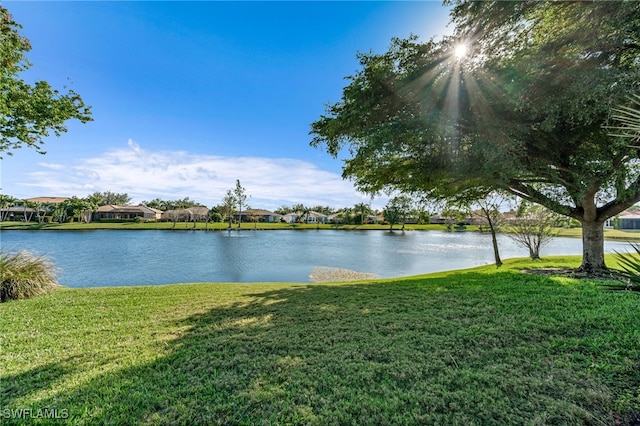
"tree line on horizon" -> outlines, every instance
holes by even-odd
[[[40,213],[46,210],[48,216],[57,217],[61,220],[70,217],[88,221],[90,217],[88,213],[93,213],[101,206],[111,205],[120,206],[131,206],[132,199],[128,194],[110,191],[98,192],[82,197],[73,196],[61,203],[40,203],[18,198],[4,194],[0,194],[0,221],[7,220],[10,207],[24,207],[22,220],[29,222],[35,218],[42,219]],[[397,198],[382,210],[372,209],[369,203],[357,203],[350,207],[346,206],[337,208],[326,205],[319,205],[311,206],[300,203],[288,205],[282,205],[272,212],[281,215],[297,213],[302,221],[313,212],[319,213],[327,216],[337,215],[342,223],[349,224],[365,224],[369,215],[383,215],[386,221],[394,223],[400,223],[410,217],[419,223],[428,223],[429,213],[421,203],[415,202],[408,197],[400,197],[405,201],[399,206]],[[219,204],[209,207],[189,197],[178,199],[165,199],[157,198],[147,201],[141,201],[139,205],[165,212],[169,211],[189,209],[195,207],[206,207],[210,213],[209,219],[215,221],[223,221],[239,212],[253,210],[249,205],[245,203],[248,196],[238,180],[236,188],[227,192]]]

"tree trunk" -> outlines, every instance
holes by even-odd
[[[601,221],[582,221],[583,258],[582,260],[582,264],[579,269],[589,275],[597,273],[607,269],[604,260],[604,223]]]
[[[539,254],[539,249],[535,248],[532,246],[530,246],[529,249],[530,255],[530,259],[533,260],[538,260],[540,259]]]
[[[502,266],[502,262],[499,253],[499,249],[496,235],[496,231],[491,220],[489,219],[489,224],[492,238],[492,242],[493,246],[495,262],[497,267],[498,267]]]

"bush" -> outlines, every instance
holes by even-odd
[[[4,302],[10,300],[23,299],[44,294],[58,287],[56,276],[56,270],[53,264],[47,259],[43,257],[37,256],[27,251],[21,251],[16,253],[0,251],[0,302]]]
[[[636,253],[620,253],[616,252],[616,259],[623,270],[619,273],[623,279],[627,280],[630,287],[632,287],[640,285],[640,245],[638,244],[630,243],[631,246]]]

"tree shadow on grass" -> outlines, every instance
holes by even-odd
[[[487,287],[487,274],[468,273],[460,276],[460,282],[431,279],[400,280],[372,284],[318,285],[298,286],[257,293],[248,291],[249,301],[211,309],[175,324],[188,327],[186,334],[172,342],[168,355],[142,365],[107,371],[82,384],[38,401],[39,406],[66,408],[70,413],[69,423],[82,424],[509,424],[535,423],[592,424],[612,421],[611,412],[614,396],[596,374],[586,374],[580,368],[601,356],[601,351],[588,343],[611,334],[607,326],[565,314],[579,304],[585,309],[597,309],[602,300],[590,301],[570,287],[563,288],[547,277],[527,277],[515,286],[501,273],[502,281]],[[39,389],[29,389],[30,377],[46,373],[45,387],[70,374],[70,366],[52,365],[9,378],[17,386],[4,393],[7,405]]]
[[[77,370],[72,359],[65,359],[65,360],[32,369],[24,373],[3,376],[0,382],[0,409],[14,407],[17,400],[24,397],[44,389],[56,387],[56,382]]]

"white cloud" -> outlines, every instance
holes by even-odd
[[[51,169],[56,170],[61,170],[65,169],[65,166],[61,164],[53,163],[39,162],[38,165],[42,167]]]
[[[352,206],[356,203],[370,200],[367,196],[357,192],[349,181],[344,181],[339,174],[323,170],[308,161],[284,158],[235,157],[195,154],[183,151],[153,151],[145,149],[130,139],[127,147],[110,150],[97,157],[80,160],[68,165],[37,163],[42,169],[27,173],[27,181],[14,184],[29,187],[40,195],[68,195],[85,196],[96,191],[126,192],[137,202],[156,198],[173,199],[188,197],[209,206],[220,203],[226,191],[234,188],[237,178],[251,197],[248,201],[252,207],[274,209],[284,204],[327,205],[334,207]]]

